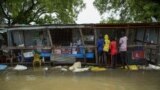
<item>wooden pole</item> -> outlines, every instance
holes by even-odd
[[[79,30],[82,42],[82,43],[84,47],[85,50],[86,47],[84,42],[84,38],[81,27]],[[84,50],[84,62],[86,65],[86,55],[85,57],[86,54]]]
[[[129,25],[127,27],[126,34],[127,38],[129,35]]]
[[[146,32],[147,32],[146,28],[145,28],[143,36],[143,45],[145,41]]]
[[[23,38],[24,46],[26,46],[26,43],[24,30],[23,30],[22,34],[23,32]]]
[[[7,31],[7,42],[8,40],[7,44],[8,42],[8,47],[11,47],[11,39],[10,34],[11,36],[10,31]]]
[[[157,38],[157,45],[156,50],[157,48],[156,53],[157,51],[156,56],[156,63],[158,66],[159,61],[159,57],[160,49],[160,38],[159,40],[160,36],[160,30],[157,30],[160,28],[156,29],[158,33]]]
[[[144,44],[145,41],[146,34],[147,32],[146,27],[144,28],[143,41],[143,46],[145,43]],[[146,46],[142,47],[144,48],[144,52],[146,56],[147,50]],[[147,67],[147,60],[145,60],[145,64]]]
[[[51,46],[51,55],[55,54],[53,53],[54,52],[54,48],[53,47],[52,37],[51,36],[50,30],[47,30],[47,32],[49,37],[49,41]],[[51,65],[51,60],[50,60],[50,65]],[[49,58],[52,59],[52,58]],[[52,56],[51,57],[52,57]],[[54,57],[55,58],[55,57]]]
[[[83,33],[82,34],[82,29],[79,29],[81,37],[82,43],[84,46],[85,46]]]
[[[98,65],[98,54],[97,47],[93,48],[95,49],[95,55],[96,65]],[[97,32],[95,28],[94,30],[95,42],[95,46],[97,46]]]
[[[53,47],[53,44],[50,32],[50,30],[47,30],[47,32],[48,34],[51,47]]]

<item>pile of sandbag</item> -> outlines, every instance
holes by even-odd
[[[160,70],[160,66],[157,66],[152,64],[148,64],[148,66],[140,66],[140,69],[147,70]]]

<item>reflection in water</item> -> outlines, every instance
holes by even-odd
[[[30,69],[30,70],[20,72],[10,71],[4,74],[1,73],[0,76],[0,90],[160,90],[160,85],[159,87],[160,80],[159,75],[160,77],[160,72],[158,71],[135,71],[115,70],[110,70],[103,72],[89,72],[77,73],[67,72],[63,72],[56,70],[49,70],[44,72],[43,70],[34,70]]]

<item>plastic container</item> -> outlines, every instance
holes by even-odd
[[[84,58],[84,55],[82,54],[72,54],[77,58]]]
[[[94,57],[94,53],[90,52],[89,52],[87,53],[86,54],[86,58],[93,59]]]
[[[34,52],[27,52],[23,53],[23,54],[25,62],[32,62],[34,54],[32,53]],[[21,54],[18,59],[19,59],[19,62],[21,62],[22,58]]]
[[[24,54],[23,52],[23,56],[26,58],[29,58],[34,56],[33,52],[26,52]]]
[[[51,53],[46,52],[42,52],[41,55],[43,57],[50,57],[51,55]]]

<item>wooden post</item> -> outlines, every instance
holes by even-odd
[[[10,31],[7,31],[7,37],[8,43],[7,41],[9,48],[11,45],[11,41],[10,37],[11,39],[10,35]]]
[[[146,31],[147,33],[146,26],[144,31],[143,38],[143,45],[145,41]]]
[[[21,49],[22,61],[19,63],[21,63],[25,62],[25,57],[23,55],[24,51],[25,50]],[[24,47],[26,47],[25,42],[25,37],[24,30],[22,31],[23,37]],[[25,64],[26,64],[27,63],[25,63]]]
[[[128,38],[129,32],[129,25],[127,25],[126,35]]]
[[[138,32],[137,34],[138,31],[136,27],[135,34],[135,39],[134,44],[137,44],[137,36]]]
[[[145,42],[144,44],[147,31],[145,26],[144,30],[143,39],[143,43],[144,47],[143,45],[144,50],[145,58],[147,54],[147,48]],[[147,66],[147,60],[145,60],[145,66]]]
[[[157,66],[159,62],[160,49],[160,38],[159,40],[160,36],[160,30],[156,29],[158,33],[157,38],[157,44],[156,48],[157,49],[156,52],[157,50],[156,54],[157,52],[156,62]]]
[[[82,43],[84,47],[84,49],[88,47],[85,46],[83,34],[82,32],[82,29],[80,28],[79,30],[82,42]],[[86,53],[84,51],[84,62],[86,65],[86,55],[85,57]]]
[[[7,30],[7,47],[10,47],[11,45],[11,40],[10,37],[11,39],[10,35],[11,35],[9,30],[8,32]],[[11,56],[11,66],[13,66],[13,60]],[[9,50],[11,51],[11,55],[13,55],[13,50]]]
[[[93,49],[95,49],[95,55],[96,65],[98,65],[98,58],[97,45],[97,33],[95,28],[94,30],[95,42],[95,46],[97,46]]]
[[[26,44],[25,38],[25,34],[23,29],[22,34],[23,32],[23,38],[24,46],[26,46],[26,45],[25,42]]]
[[[84,39],[82,31],[82,29],[79,29],[81,37],[82,43],[85,47]]]
[[[52,49],[53,47],[52,37],[51,36],[50,30],[48,28],[47,32],[49,37],[49,41],[51,46],[51,55],[53,55],[53,49]],[[50,58],[50,65],[51,65],[51,58]],[[51,57],[52,57],[52,56]]]
[[[51,47],[53,47],[53,44],[50,32],[50,30],[47,30],[47,32],[48,34]]]

